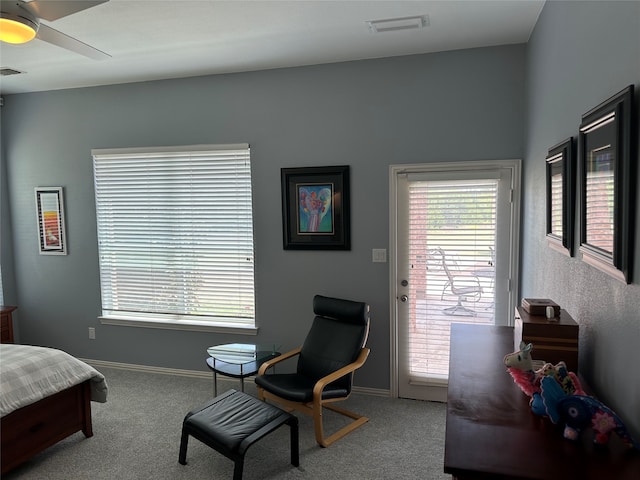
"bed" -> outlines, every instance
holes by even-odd
[[[1,473],[4,474],[43,450],[74,433],[81,430],[87,438],[92,436],[91,401],[106,402],[108,389],[104,376],[92,367],[63,351],[50,348],[8,344],[0,344],[0,391]]]

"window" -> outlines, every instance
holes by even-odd
[[[254,262],[250,151],[248,144],[139,149],[93,150],[102,307],[102,321],[106,323],[142,325],[152,324],[166,328],[208,329],[218,327],[233,327],[245,330],[255,328]]]
[[[568,256],[573,256],[574,207],[575,169],[575,164],[573,136],[549,149],[546,160],[546,236],[548,245],[553,249]]]
[[[633,154],[633,146],[636,141],[634,134],[638,127],[633,127],[634,86],[631,85],[583,115],[580,127],[579,146],[581,171],[580,178],[580,251],[585,262],[615,278],[629,284],[631,280],[632,271],[633,233],[632,221],[635,215],[634,201],[634,167],[637,161]]]

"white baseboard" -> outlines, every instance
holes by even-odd
[[[161,374],[182,376],[196,378],[207,378],[212,379],[212,372],[200,371],[141,365],[107,361],[88,359],[79,359],[97,369],[101,367],[142,372]],[[390,390],[353,386],[353,392],[356,393],[384,397],[391,397]],[[238,380],[221,375],[217,375],[218,382],[238,382]],[[252,382],[254,377],[247,377]]]
[[[101,367],[150,373],[174,375],[198,378],[212,378],[212,372],[168,368],[164,367],[150,366],[106,361],[89,359],[81,359],[81,360],[97,369]]]

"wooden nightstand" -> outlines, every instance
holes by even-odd
[[[0,332],[0,343],[14,343],[12,312],[18,308],[15,306],[0,306],[0,321],[1,325]]]

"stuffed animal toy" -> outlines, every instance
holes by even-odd
[[[607,443],[612,432],[616,433],[628,447],[640,450],[640,444],[632,438],[622,421],[611,409],[592,397],[586,395],[568,394],[552,377],[546,377],[541,379],[541,390],[540,395],[543,402],[545,413],[554,424],[565,422],[564,437],[571,440],[577,440],[582,430],[588,427],[592,427],[594,434],[593,442],[602,445]]]
[[[533,346],[531,343],[527,344],[521,342],[519,350],[505,356],[504,361],[508,371],[516,383],[527,396],[531,397],[530,405],[534,413],[541,416],[547,415],[540,395],[541,391],[541,380],[544,378],[551,378],[568,394],[583,394],[584,392],[577,376],[572,372],[568,371],[563,361],[555,365],[549,363],[545,363],[538,368],[534,369],[534,361],[531,357],[531,353]]]
[[[520,350],[504,356],[504,362],[514,381],[524,393],[531,397],[530,403],[533,413],[542,416],[547,416],[554,424],[565,422],[564,437],[571,440],[577,440],[582,430],[590,426],[594,432],[594,443],[602,445],[607,443],[613,431],[630,447],[640,450],[640,444],[633,439],[619,417],[609,408],[594,398],[586,395],[576,374],[568,371],[563,361],[555,365],[547,363],[534,370],[534,360],[530,357],[534,345],[521,342]]]

